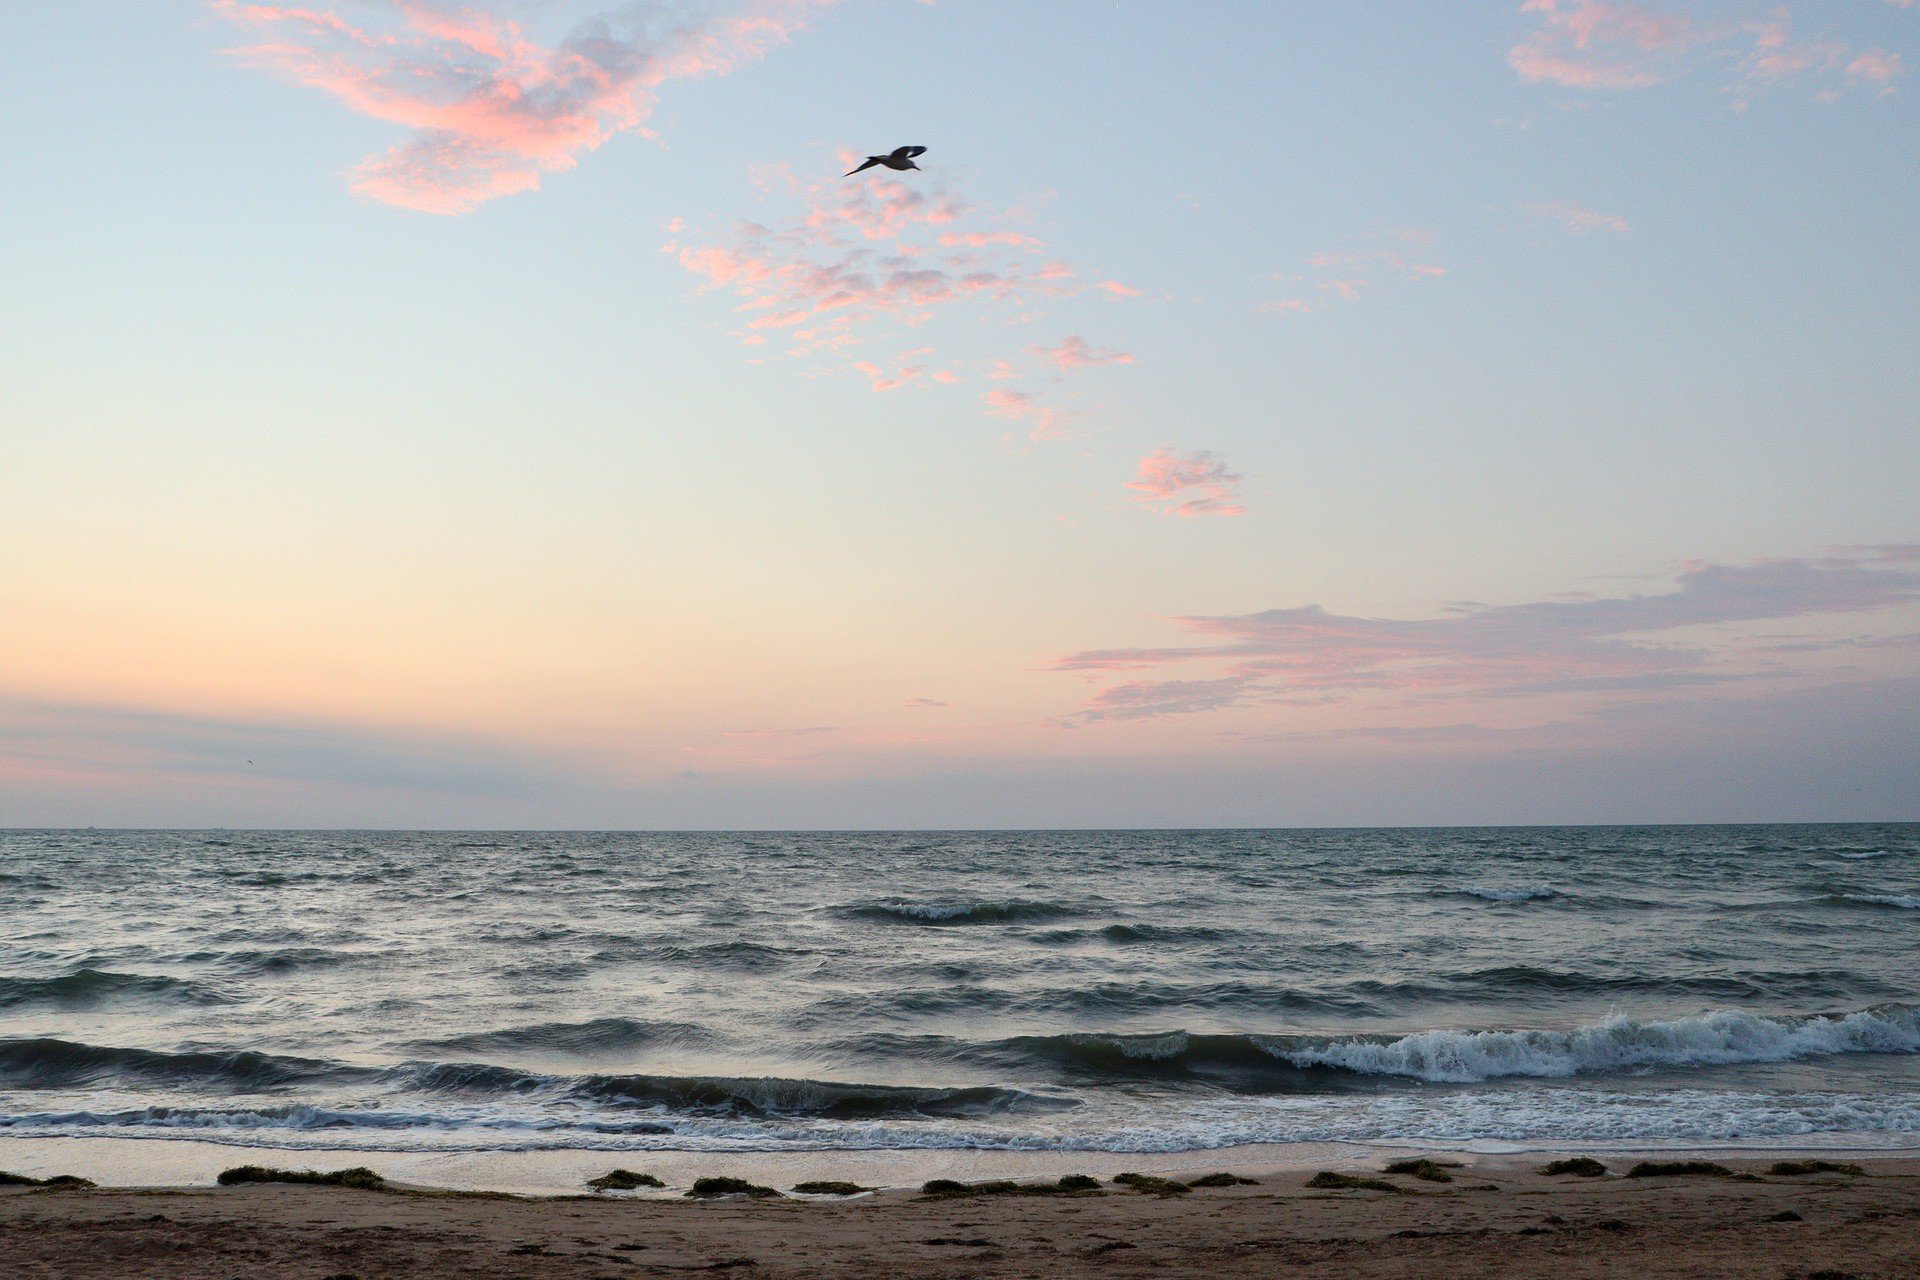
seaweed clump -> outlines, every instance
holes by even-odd
[[[1242,1185],[1258,1185],[1258,1180],[1226,1172],[1216,1172],[1191,1180],[1187,1185],[1194,1188],[1219,1187]]]
[[[1635,1164],[1625,1175],[1630,1178],[1673,1176],[1693,1176],[1734,1177],[1733,1171],[1725,1166],[1714,1162],[1691,1160],[1676,1161],[1645,1161]]]
[[[1100,1189],[1098,1180],[1085,1175],[1067,1175],[1052,1183],[1025,1184],[1009,1180],[992,1180],[974,1183],[964,1183],[950,1179],[936,1179],[926,1182],[921,1189],[924,1195],[937,1198],[950,1198],[1007,1195],[1075,1195],[1098,1194]]]
[[[586,1185],[597,1190],[606,1191],[623,1191],[644,1188],[661,1189],[666,1185],[661,1179],[649,1173],[636,1173],[623,1169],[615,1169],[602,1176],[588,1181]]]
[[[752,1183],[736,1177],[721,1176],[698,1178],[685,1196],[692,1198],[709,1198],[730,1195],[743,1195],[753,1198],[781,1198],[782,1194],[774,1188]]]
[[[1304,1184],[1308,1189],[1343,1189],[1380,1191],[1395,1194],[1408,1194],[1404,1188],[1380,1179],[1321,1170]]]
[[[224,1186],[255,1183],[275,1183],[334,1186],[366,1190],[381,1190],[387,1187],[386,1179],[367,1167],[355,1167],[336,1171],[288,1170],[246,1165],[223,1170],[217,1177],[218,1184]]]
[[[797,1184],[792,1188],[793,1192],[805,1195],[850,1196],[864,1193],[874,1189],[848,1181],[828,1180],[816,1180]]]
[[[0,1186],[34,1187],[49,1189],[87,1189],[95,1187],[95,1183],[90,1180],[73,1175],[56,1175],[45,1178],[40,1178],[0,1171]]]
[[[1453,1180],[1448,1168],[1464,1167],[1454,1162],[1439,1162],[1426,1158],[1413,1158],[1394,1161],[1385,1166],[1383,1172],[1390,1174],[1409,1175],[1427,1181],[1447,1183]]]
[[[1127,1186],[1140,1194],[1151,1194],[1167,1197],[1191,1194],[1192,1188],[1183,1183],[1166,1178],[1134,1172],[1127,1172],[1112,1178],[1115,1184]]]
[[[1541,1174],[1549,1176],[1571,1175],[1586,1178],[1607,1176],[1608,1170],[1604,1164],[1590,1157],[1581,1156],[1553,1161],[1540,1170]]]
[[[1777,1176],[1802,1176],[1828,1172],[1852,1175],[1864,1175],[1864,1169],[1859,1164],[1810,1159],[1797,1161],[1780,1161],[1773,1164],[1767,1172]]]

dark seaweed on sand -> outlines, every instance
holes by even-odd
[[[796,1184],[792,1189],[794,1193],[806,1195],[851,1196],[874,1190],[849,1181],[816,1180]]]
[[[1127,1172],[1112,1178],[1115,1184],[1126,1186],[1141,1194],[1152,1194],[1165,1197],[1191,1194],[1191,1186],[1170,1179],[1134,1172]]]
[[[387,1184],[382,1176],[363,1166],[335,1171],[287,1170],[248,1165],[226,1169],[217,1178],[218,1185],[227,1186],[254,1183],[276,1183],[335,1186],[371,1190],[384,1189]]]
[[[783,1194],[773,1188],[752,1183],[740,1178],[722,1176],[698,1178],[692,1188],[684,1194],[693,1198],[706,1198],[737,1194],[757,1198],[781,1198]]]
[[[1448,1168],[1464,1167],[1456,1162],[1439,1162],[1426,1158],[1412,1158],[1393,1161],[1385,1166],[1383,1172],[1390,1174],[1410,1175],[1423,1180],[1443,1183],[1452,1182],[1452,1175],[1447,1172]]]
[[[1024,1184],[1009,1180],[992,1180],[975,1183],[964,1183],[950,1179],[934,1179],[923,1184],[921,1191],[927,1196],[945,1198],[1009,1195],[1073,1195],[1098,1194],[1100,1189],[1098,1180],[1085,1175],[1067,1175],[1052,1183]]]
[[[1380,1179],[1339,1173],[1330,1171],[1321,1171],[1308,1180],[1305,1186],[1311,1189],[1360,1189],[1380,1191],[1395,1194],[1408,1194],[1405,1188]]]
[[[87,1189],[97,1185],[90,1180],[72,1175],[56,1175],[46,1178],[39,1178],[0,1171],[0,1187],[8,1186],[31,1187],[54,1189]]]
[[[1242,1185],[1258,1185],[1258,1180],[1226,1172],[1215,1172],[1189,1181],[1187,1185],[1194,1188],[1220,1187]]]
[[[1604,1177],[1608,1172],[1607,1167],[1597,1160],[1585,1156],[1553,1161],[1539,1171],[1546,1176],[1571,1175],[1581,1177]]]
[[[643,1188],[663,1189],[667,1184],[652,1174],[636,1173],[622,1169],[615,1169],[600,1177],[588,1181],[586,1185],[598,1190],[608,1191],[631,1190]]]
[[[1860,1175],[1864,1174],[1864,1169],[1859,1164],[1810,1159],[1797,1161],[1782,1161],[1774,1163],[1769,1169],[1769,1173],[1778,1176],[1803,1176],[1826,1172]]]
[[[1675,1161],[1643,1161],[1633,1166],[1625,1176],[1632,1178],[1670,1176],[1693,1176],[1734,1177],[1733,1171],[1725,1166],[1712,1162],[1692,1160]]]

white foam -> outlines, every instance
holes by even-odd
[[[1920,895],[1862,894],[1843,895],[1850,900],[1878,905],[1891,906],[1908,910],[1920,909]]]
[[[1724,1010],[1671,1021],[1644,1022],[1616,1015],[1594,1025],[1570,1030],[1467,1031],[1433,1030],[1386,1042],[1353,1039],[1307,1048],[1267,1046],[1269,1052],[1298,1066],[1328,1066],[1366,1074],[1408,1077],[1438,1083],[1470,1083],[1506,1077],[1564,1078],[1583,1074],[1673,1066],[1779,1062],[1837,1054],[1875,1052],[1920,1053],[1920,1017],[1910,1008],[1795,1021]]]

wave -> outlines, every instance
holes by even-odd
[[[1011,1087],[912,1087],[773,1077],[681,1076],[654,1074],[547,1074],[482,1063],[410,1062],[387,1066],[366,1066],[252,1052],[177,1052],[93,1045],[56,1039],[0,1040],[0,1086],[24,1090],[160,1088],[248,1094],[283,1091],[299,1086],[372,1091],[380,1096],[431,1095],[472,1100],[529,1099],[575,1106],[584,1104],[702,1116],[815,1118],[819,1119],[930,1118],[1045,1113],[1075,1106],[1074,1100],[1048,1097]]]
[[[951,902],[921,902],[891,901],[842,907],[839,913],[847,918],[897,924],[951,926],[1039,922],[1075,917],[1082,913],[1063,905],[1041,901],[1009,900],[1003,901]]]
[[[702,1045],[714,1042],[715,1034],[694,1024],[609,1017],[580,1022],[549,1022],[412,1042],[414,1050],[485,1054],[521,1051],[553,1051],[578,1054],[604,1053],[645,1047]]]
[[[418,1112],[297,1104],[246,1108],[155,1106],[109,1111],[42,1112],[0,1116],[0,1131],[114,1128],[232,1131],[281,1130],[303,1133],[349,1130],[385,1132],[412,1130],[483,1131],[571,1130],[594,1134],[662,1136],[675,1132],[670,1126],[648,1121],[567,1120],[559,1117],[491,1115],[479,1112]]]
[[[1920,909],[1920,894],[1840,894],[1848,902],[1863,902],[1869,906],[1896,906],[1905,912],[1913,912]]]
[[[623,1075],[586,1077],[569,1087],[569,1096],[607,1102],[663,1108],[672,1112],[711,1116],[786,1117],[839,1120],[979,1117],[1049,1113],[1073,1108],[1078,1102],[1006,1087],[923,1088],[845,1083],[805,1079]]]
[[[124,1086],[212,1087],[263,1090],[339,1080],[371,1072],[319,1060],[246,1051],[166,1051],[95,1045],[52,1038],[0,1039],[0,1085],[18,1088],[49,1089]]]
[[[1848,1054],[1920,1052],[1920,1012],[1910,1007],[1886,1006],[1836,1017],[1769,1018],[1745,1012],[1721,1011],[1669,1021],[1639,1021],[1619,1015],[1575,1030],[1468,1031],[1434,1030],[1385,1041],[1351,1038],[1310,1047],[1273,1042],[1271,1052],[1296,1066],[1329,1068],[1366,1075],[1405,1077],[1433,1083],[1471,1083],[1509,1077],[1557,1078],[1671,1067],[1783,1062]]]
[[[124,999],[196,1004],[226,1003],[227,996],[198,984],[160,975],[132,974],[84,968],[69,973],[45,978],[0,977],[0,1008],[47,1005],[65,1008],[88,1007]]]
[[[974,1041],[938,1036],[869,1036],[856,1043],[859,1054],[997,1070],[1031,1078],[1036,1072],[1077,1082],[1194,1081],[1244,1094],[1346,1092],[1399,1079],[1431,1083],[1475,1083],[1510,1077],[1555,1078],[1641,1072],[1655,1068],[1780,1062],[1857,1053],[1920,1053],[1920,1010],[1892,1005],[1831,1018],[1787,1019],[1723,1010],[1671,1021],[1637,1021],[1620,1015],[1571,1030],[1431,1030],[1398,1037],[1357,1037],[1173,1031],[1138,1033],[1083,1032]]]
[[[1514,888],[1486,887],[1464,887],[1453,892],[1487,901],[1502,903],[1512,903],[1553,898],[1559,896],[1554,888],[1545,884]]]
[[[1887,849],[1846,849],[1842,850],[1832,850],[1834,856],[1847,860],[1870,860],[1890,856],[1892,851]]]

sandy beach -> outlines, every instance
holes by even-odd
[[[898,1188],[850,1198],[688,1199],[677,1186],[646,1194],[525,1197],[390,1185],[380,1190],[288,1185],[152,1188],[10,1187],[0,1191],[0,1242],[10,1274],[23,1277],[327,1280],[415,1277],[605,1277],[710,1273],[770,1277],[860,1277],[1601,1276],[1893,1280],[1911,1275],[1920,1251],[1920,1160],[1862,1158],[1858,1172],[1775,1173],[1774,1159],[1715,1158],[1728,1172],[1627,1177],[1637,1160],[1610,1156],[1607,1177],[1543,1176],[1543,1156],[1430,1155],[1444,1163],[1445,1182],[1346,1164],[1347,1171],[1395,1188],[1313,1187],[1309,1171],[1257,1172],[1255,1183],[1160,1194],[1112,1184],[1065,1194],[980,1194],[934,1196]]]

